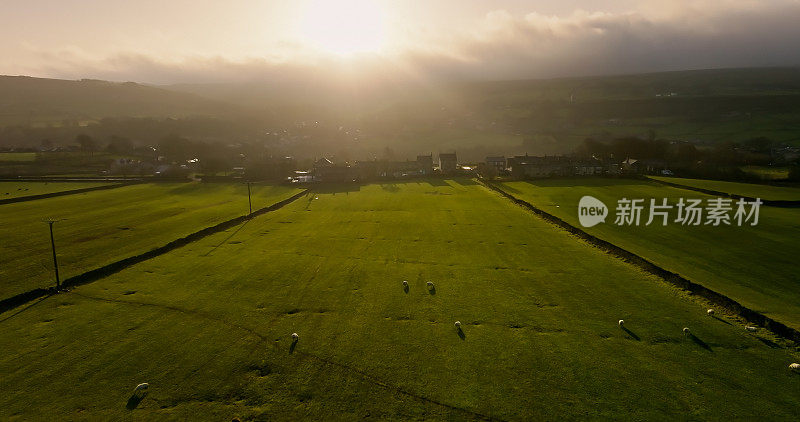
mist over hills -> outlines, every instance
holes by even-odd
[[[219,116],[229,113],[231,107],[235,106],[200,97],[196,95],[171,91],[156,87],[131,82],[121,83],[85,79],[77,81],[16,76],[0,76],[0,126],[17,125],[59,124],[66,120],[79,122],[111,117],[179,117],[196,115]]]
[[[88,80],[72,81],[22,77],[0,76],[0,146],[37,145],[44,137],[63,144],[82,131],[102,140],[110,135],[124,136],[145,145],[171,133],[210,142],[247,142],[292,155],[337,156],[343,159],[364,159],[388,154],[401,158],[429,152],[458,151],[463,158],[477,160],[488,154],[551,154],[568,152],[586,138],[607,139],[622,136],[655,137],[711,144],[722,141],[739,141],[762,136],[791,145],[800,145],[800,68],[763,68],[755,69],[723,69],[539,80],[426,82],[414,81],[317,79],[220,84],[192,84],[161,86]]]

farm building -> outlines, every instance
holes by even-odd
[[[539,157],[538,156],[518,156],[514,158],[511,168],[512,175],[517,178],[525,178],[546,177],[570,175],[573,172],[571,160],[569,158],[561,156],[549,156]]]
[[[439,153],[439,169],[442,174],[454,174],[457,170],[457,157],[456,153]]]
[[[490,167],[494,167],[498,172],[503,172],[506,168],[506,160],[504,156],[491,156],[486,158],[486,165]]]

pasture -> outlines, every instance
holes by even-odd
[[[466,420],[488,418],[523,420],[575,418],[690,419],[794,418],[800,411],[800,377],[786,369],[799,356],[762,332],[748,333],[734,320],[706,316],[706,305],[551,226],[473,181],[459,180],[326,188],[230,230],[206,238],[93,283],[30,304],[0,316],[0,374],[0,419],[44,419],[58,415],[61,420],[158,419],[351,419],[361,418]],[[139,382],[150,382],[150,393],[141,403],[130,405],[130,393]],[[289,334],[297,331],[300,340],[293,345]],[[683,336],[681,328],[691,327],[692,336]],[[624,318],[627,331],[616,326]]]
[[[649,198],[661,199],[666,197],[673,206],[679,198],[695,198],[705,200],[713,197],[698,192],[669,187],[645,180],[589,178],[575,178],[503,183],[504,190],[577,227],[581,227],[578,221],[578,202],[583,195],[590,195],[603,201],[609,208],[609,216],[605,223],[583,230],[641,256],[668,270],[678,273],[693,281],[730,297],[748,307],[769,316],[794,328],[800,328],[800,292],[798,288],[796,251],[800,250],[800,210],[761,206],[758,226],[683,226],[679,223],[671,222],[666,226],[660,225],[660,219],[647,227],[647,208],[643,212],[640,226],[619,226],[614,224],[617,201],[623,198],[644,198],[649,209]],[[732,186],[738,192],[746,192],[747,184]],[[675,219],[676,211],[672,210],[671,220]]]
[[[5,182],[0,182],[0,199],[6,199],[68,191],[95,187],[110,184],[103,182]]]
[[[769,200],[800,201],[800,187],[796,186],[781,186],[713,180],[669,177],[653,176],[647,176],[653,179],[672,183],[724,193]]]
[[[186,183],[138,185],[10,204],[0,205],[0,239],[0,254],[3,264],[0,268],[0,300],[36,288],[55,285],[48,225],[42,222],[46,219],[60,220],[54,226],[61,280],[127,257],[142,253],[204,228],[235,217],[248,214],[247,186],[240,185]],[[253,210],[265,207],[287,198],[300,191],[291,187],[253,185]]]
[[[0,152],[0,162],[31,162],[36,160],[37,154],[34,152]]]

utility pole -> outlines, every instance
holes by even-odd
[[[252,213],[252,208],[251,193],[250,182],[248,179],[247,183],[248,191],[249,212],[248,216],[250,216]]]
[[[51,243],[52,253],[54,265],[55,274],[56,282],[56,290],[59,291],[60,289],[60,282],[57,258],[54,240],[53,228],[53,224],[59,220],[47,220],[44,222],[48,223],[49,227]]]

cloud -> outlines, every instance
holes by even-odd
[[[122,54],[105,58],[92,57],[75,49],[54,53],[38,52],[38,64],[25,68],[32,73],[55,77],[78,78],[87,77],[122,81],[131,80],[155,83],[178,83],[243,81],[247,80],[296,81],[307,79],[384,77],[434,80],[458,78],[477,79],[516,79],[727,67],[800,66],[800,50],[795,47],[800,35],[800,2],[784,0],[766,1],[716,0],[712,1],[674,1],[662,7],[650,5],[639,10],[620,13],[594,12],[577,10],[568,15],[554,16],[532,13],[516,15],[503,10],[489,12],[471,28],[451,33],[425,32],[425,37],[392,52],[380,54],[366,54],[345,58],[321,55],[301,45],[283,46],[293,55],[233,59],[226,57],[183,57],[171,60],[138,54]]]

